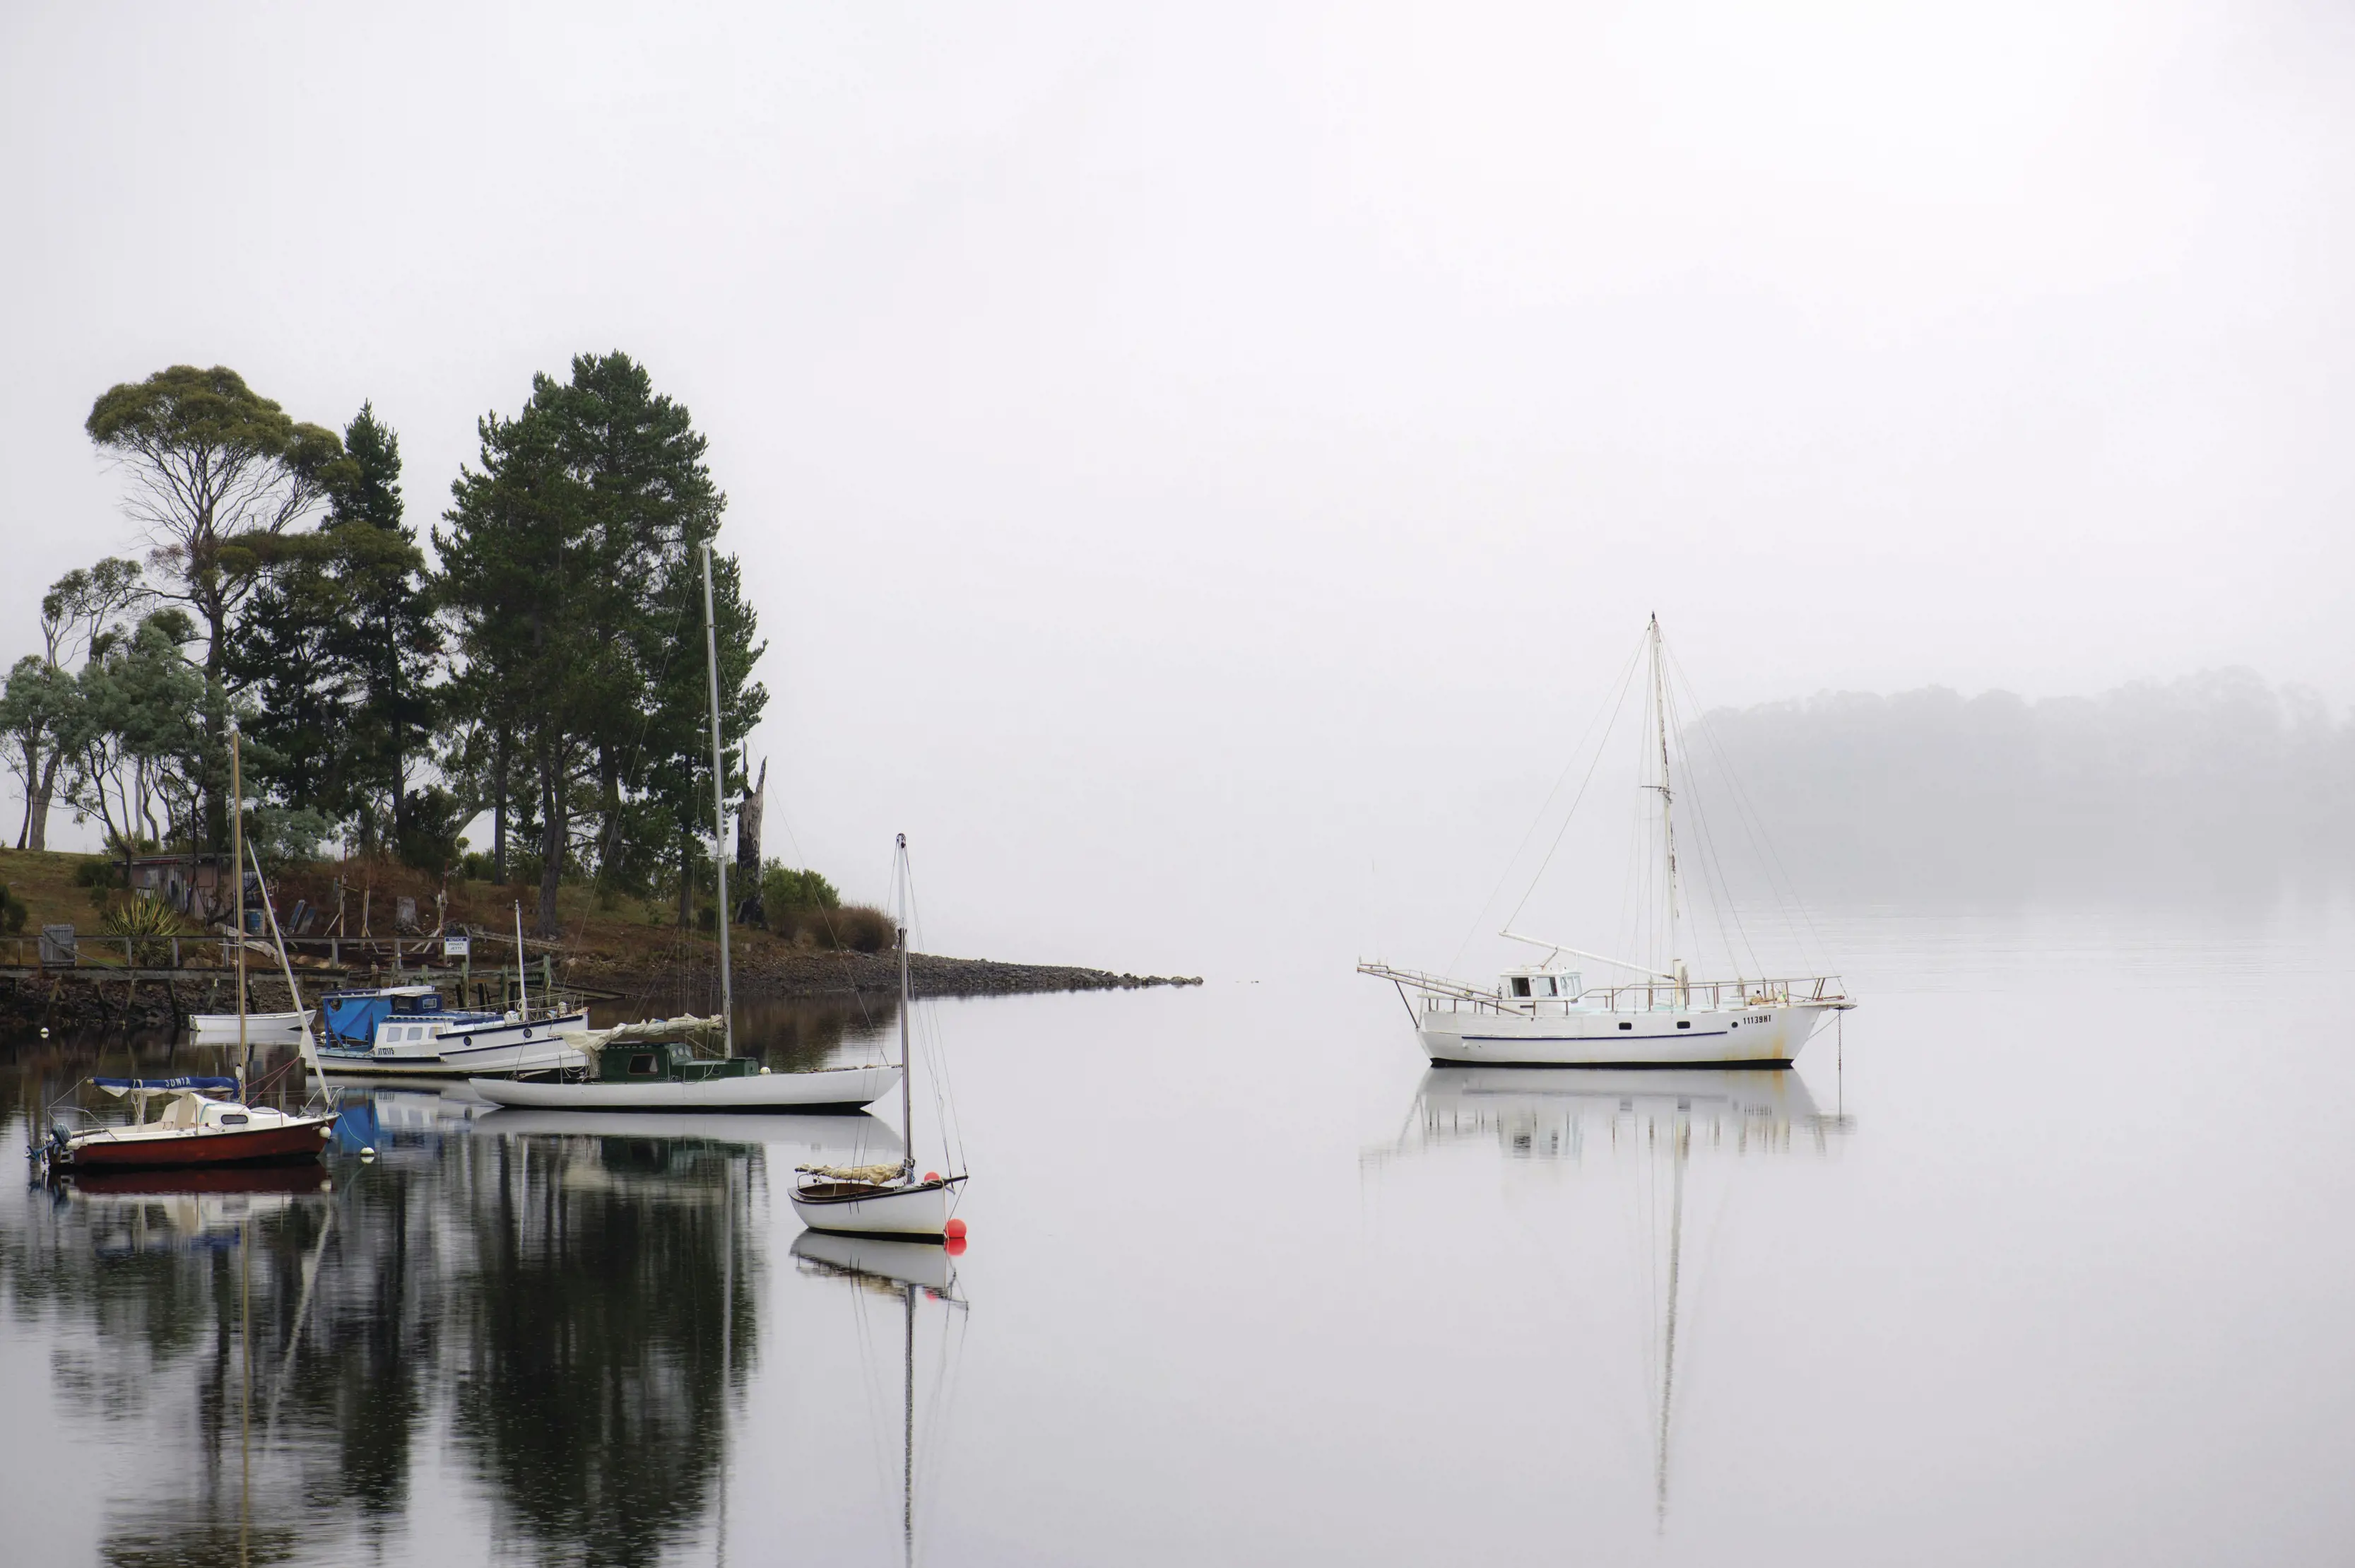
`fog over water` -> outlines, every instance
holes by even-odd
[[[408,6],[394,15],[25,4],[0,16],[0,266],[15,372],[0,393],[0,626],[24,652],[43,584],[132,539],[80,424],[98,390],[174,362],[229,363],[299,417],[340,424],[368,398],[400,435],[411,521],[437,516],[475,426],[576,351],[623,347],[696,414],[767,635],[773,848],[878,895],[894,830],[918,845],[940,949],[1227,973],[1452,949],[1646,612],[1659,610],[1705,709],[1809,704],[1745,729],[1806,862],[1910,867],[1927,811],[2069,762],[2063,698],[2126,721],[2132,682],[2199,709],[2221,669],[2318,694],[2309,733],[2355,699],[2348,531],[2355,26],[2345,7],[2293,1],[1762,6],[1215,5],[1144,14],[1084,6]],[[1948,773],[1925,760],[1980,722],[2035,736],[2038,762]],[[2109,754],[2105,780],[2200,770],[2164,750]],[[1941,786],[1872,795],[1849,756]],[[1937,686],[1970,699],[1943,741],[1932,701],[1896,696]]]

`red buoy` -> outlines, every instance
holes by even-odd
[[[952,1218],[945,1222],[944,1234],[954,1242],[963,1240],[967,1232],[966,1223],[960,1218]]]
[[[938,1171],[927,1171],[923,1179],[927,1182],[933,1182],[940,1179]]]
[[[965,1239],[960,1235],[953,1235],[946,1238],[943,1248],[950,1256],[960,1256],[964,1253],[967,1244]]]

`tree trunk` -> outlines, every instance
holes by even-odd
[[[16,847],[19,851],[40,847],[34,837],[36,815],[45,815],[45,803],[42,798],[41,783],[41,756],[37,743],[28,742],[26,749],[25,784],[25,817]]]
[[[693,891],[692,883],[696,846],[692,835],[683,835],[681,841],[679,895],[677,923],[681,930],[691,929],[693,922]]]
[[[494,766],[494,823],[493,880],[496,885],[507,885],[506,825],[509,787],[508,732],[502,728],[496,735]]]
[[[762,923],[766,916],[762,902],[761,838],[764,808],[766,764],[764,759],[757,782],[742,799],[738,815],[738,836],[735,855],[740,897],[736,918],[741,924]]]
[[[569,830],[565,811],[564,771],[560,745],[542,758],[539,769],[543,815],[542,861],[537,935],[552,939],[559,934],[557,908],[557,900]]]
[[[611,746],[600,746],[599,756],[602,830],[596,874],[601,885],[610,885],[613,880],[611,863],[618,855],[623,841],[621,766],[618,753]]]
[[[202,720],[207,743],[202,829],[208,848],[226,852],[229,837],[229,819],[226,800],[228,780],[220,775],[212,760],[226,756],[227,740],[222,727],[223,712],[208,699]],[[225,606],[217,602],[216,596],[208,594],[199,605],[208,627],[205,670],[208,685],[218,693],[227,693],[222,673],[227,633]]]
[[[30,813],[28,849],[46,850],[46,825],[53,798],[62,755],[61,749],[52,748],[45,767],[38,788],[37,807]]]

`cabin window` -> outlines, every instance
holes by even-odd
[[[1512,994],[1518,997],[1528,997],[1530,994],[1530,986],[1529,978],[1525,976],[1516,976],[1511,979]]]
[[[631,1057],[628,1071],[631,1075],[654,1075],[657,1072],[656,1059],[653,1054],[638,1054]]]
[[[1628,1021],[1622,1021],[1618,1024],[1618,1028],[1623,1030],[1627,1030],[1632,1029],[1632,1022]]]
[[[242,1114],[225,1114],[219,1117],[219,1125],[242,1125],[249,1122],[249,1116]]]
[[[1690,1029],[1690,1020],[1678,1020],[1677,1024],[1677,1028],[1680,1029]]]
[[[1552,997],[1555,993],[1555,982],[1550,977],[1539,977],[1534,983],[1536,995],[1541,997]]]

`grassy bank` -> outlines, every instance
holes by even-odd
[[[558,892],[561,937],[552,955],[560,979],[569,984],[655,1000],[675,995],[683,1005],[716,992],[717,943],[710,932],[680,929],[666,910],[652,909],[641,899],[601,900],[593,887],[567,884]],[[513,931],[519,902],[527,933],[537,907],[538,888],[439,879],[399,865],[354,861],[293,868],[273,880],[272,894],[281,920],[290,920],[298,900],[325,911],[317,936],[334,913],[336,879],[345,879],[345,933],[358,935],[365,906],[368,927],[376,937],[392,936],[400,898],[415,901],[418,934],[436,924],[435,893],[444,894],[448,925],[471,927],[495,939],[477,949],[476,964],[485,967],[510,961],[512,949],[499,937]],[[732,968],[739,996],[793,996],[896,989],[898,966],[891,953],[835,950],[803,919],[793,937],[754,927],[731,933]],[[1186,983],[1181,980],[1065,966],[1023,965],[916,954],[911,961],[916,990],[925,995],[985,995]],[[0,850],[0,876],[27,905],[27,936],[46,923],[71,923],[85,933],[99,931],[101,912],[75,873],[99,856]]]

